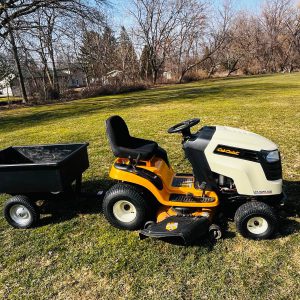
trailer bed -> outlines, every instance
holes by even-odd
[[[25,146],[13,146],[0,151],[0,193],[5,193],[14,195],[19,194],[42,193],[53,193],[67,191],[75,180],[82,178],[82,174],[89,166],[87,150],[88,143],[77,143],[75,144],[63,144],[47,145]]]

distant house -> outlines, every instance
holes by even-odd
[[[173,74],[172,71],[168,70],[170,71],[164,71],[162,75],[164,79],[169,80],[171,80],[173,78]]]
[[[87,79],[85,74],[82,68],[77,64],[70,64],[69,66],[63,67],[58,70],[58,74],[59,80],[61,84],[68,88],[72,88],[85,87],[87,84]]]
[[[76,64],[71,64],[71,65],[57,69],[58,76],[58,80],[61,87],[66,89],[84,87],[87,85],[86,75],[85,74],[80,66]],[[1,80],[0,81],[0,97],[15,96],[21,96],[19,85],[18,77],[12,74],[11,74]],[[32,74],[24,70],[23,74],[27,91],[29,92],[37,85],[43,86],[44,77],[42,70],[37,70]]]
[[[14,86],[13,82],[14,83],[16,77],[14,74],[10,74],[1,80],[0,81],[0,97],[10,97],[15,96],[13,86]]]
[[[118,70],[113,70],[109,72],[104,76],[103,75],[102,80],[103,84],[113,84],[117,82],[122,78],[123,72],[124,71]]]

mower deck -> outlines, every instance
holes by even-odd
[[[204,217],[176,216],[172,216],[160,222],[151,225],[140,232],[140,239],[144,239],[148,237],[163,239],[167,239],[171,241],[177,239],[183,240],[183,243],[187,245],[192,244],[197,240],[208,233],[209,225],[209,220]]]

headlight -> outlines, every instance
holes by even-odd
[[[269,152],[268,152],[266,156],[265,157],[267,161],[267,162],[271,163],[279,161],[280,159],[279,151],[277,150]]]

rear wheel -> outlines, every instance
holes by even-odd
[[[238,232],[244,237],[257,240],[266,239],[270,238],[274,234],[276,230],[278,221],[275,213],[273,209],[268,205],[262,202],[255,201],[244,204],[237,209],[235,216],[235,222]]]
[[[28,197],[24,196],[14,196],[5,202],[4,207],[4,216],[7,222],[12,226],[16,228],[26,229],[29,228],[34,227],[37,223],[39,219],[39,214],[38,209],[32,201]]]
[[[142,194],[141,190],[134,186],[126,184],[116,184],[107,192],[103,201],[103,206],[102,206],[104,215],[111,225],[120,229],[134,230],[141,229],[147,220],[147,217],[149,213],[149,206],[145,198],[145,195]]]

